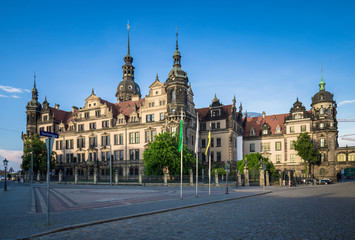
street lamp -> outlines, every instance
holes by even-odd
[[[6,160],[3,160],[4,165],[5,169],[5,180],[4,187],[4,191],[7,191],[7,170],[8,160],[4,159]]]

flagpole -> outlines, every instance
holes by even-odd
[[[198,198],[198,173],[199,173],[198,169],[198,165],[199,161],[198,156],[199,138],[199,123],[198,112],[197,114],[196,126],[196,130],[195,147],[196,164],[196,198]]]
[[[180,165],[181,169],[181,173],[180,190],[180,198],[183,199],[182,192],[183,176],[183,127],[180,128],[181,133],[179,134],[181,134],[180,141],[182,141],[181,144],[181,167]],[[181,108],[181,126],[184,126],[182,125],[183,117],[183,108]]]
[[[209,154],[208,158],[209,156],[209,195],[211,195],[211,154]]]

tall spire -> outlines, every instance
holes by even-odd
[[[130,47],[129,34],[129,30],[131,27],[129,24],[129,20],[127,24],[128,35],[128,39],[127,52],[128,57],[130,54]]]
[[[323,64],[321,64],[321,80],[319,84],[319,89],[320,91],[324,91],[325,89],[325,83],[323,79]]]
[[[176,50],[178,50],[178,28],[176,25]]]
[[[176,68],[180,69],[181,67],[181,57],[180,53],[178,49],[178,30],[176,26],[176,49],[173,56],[174,62],[174,63],[173,67]]]
[[[36,72],[34,72],[34,88],[36,88]]]

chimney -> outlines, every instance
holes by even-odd
[[[79,109],[75,106],[72,106],[72,113],[73,113],[77,110]]]
[[[266,114],[264,110],[262,113],[262,118],[265,119]]]
[[[59,104],[55,104],[55,109],[59,110],[60,105]]]

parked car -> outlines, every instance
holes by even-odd
[[[2,175],[0,178],[1,181],[4,181],[5,179],[4,175],[3,177]]]
[[[333,182],[331,179],[327,178],[326,179],[322,179],[320,180],[320,184],[332,184]]]

